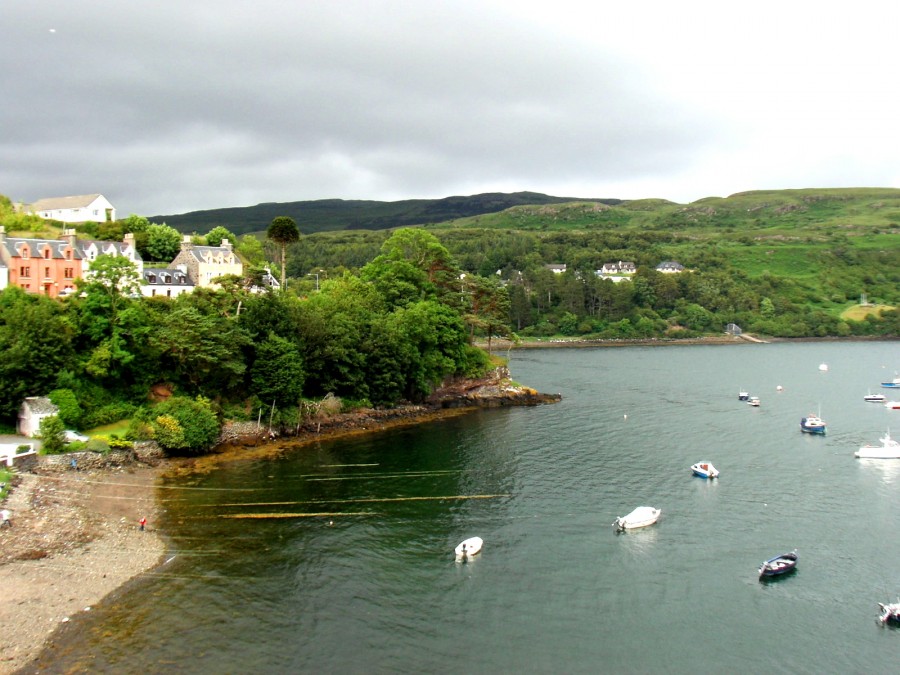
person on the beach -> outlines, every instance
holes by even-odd
[[[139,527],[140,531],[144,531],[147,521],[146,517],[142,517],[139,522]]]
[[[10,519],[11,515],[10,511],[7,509],[3,509],[0,513],[0,518],[2,518],[2,522],[0,522],[0,527],[13,527]]]

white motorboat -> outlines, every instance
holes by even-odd
[[[864,397],[864,401],[869,402],[886,402],[886,396],[882,394],[873,394],[869,393]]]
[[[900,388],[900,377],[895,376],[892,380],[881,383],[881,386],[887,388]]]
[[[749,398],[749,393],[741,390],[738,395],[738,400],[743,401],[747,401]]]
[[[691,466],[691,470],[693,474],[702,478],[706,478],[710,479],[719,477],[719,471],[709,462],[699,462]]]
[[[867,444],[854,453],[854,457],[861,458],[890,459],[896,459],[900,458],[900,442],[891,438],[889,431],[880,439],[881,446]]]
[[[627,515],[618,518],[612,523],[617,532],[622,532],[628,529],[634,529],[648,526],[654,524],[658,519],[661,513],[661,509],[646,506],[642,506],[635,509]]]
[[[455,553],[457,561],[464,561],[480,553],[483,545],[483,540],[479,537],[471,537],[461,542],[455,549]]]
[[[759,407],[760,405],[760,401],[759,397],[755,396],[751,396],[747,401],[748,405],[755,407]]]
[[[899,410],[900,410],[900,401],[889,401],[884,404],[886,408],[890,409]]]

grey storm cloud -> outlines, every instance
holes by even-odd
[[[499,188],[545,191],[571,185],[582,193],[561,196],[614,197],[605,186],[686,170],[698,152],[715,144],[726,125],[686,98],[664,94],[656,73],[604,44],[604,35],[621,27],[600,24],[591,39],[563,35],[500,4],[485,2],[434,3],[360,2],[158,2],[110,0],[57,1],[2,0],[0,21],[6,28],[0,48],[4,66],[0,81],[6,102],[0,109],[0,193],[23,202],[49,196],[102,192],[125,211],[151,215],[263,202],[337,197],[379,199],[446,196],[467,188],[482,191]]]

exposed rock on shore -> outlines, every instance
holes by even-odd
[[[391,408],[367,408],[350,412],[315,415],[306,418],[295,428],[270,429],[256,422],[237,422],[228,424],[223,428],[219,446],[253,446],[269,443],[277,438],[289,437],[301,442],[346,434],[377,430],[399,425],[420,423],[445,416],[452,410],[460,412],[465,409],[488,408],[522,405],[529,406],[559,402],[561,394],[545,394],[512,382],[507,367],[499,367],[487,376],[477,379],[454,378],[445,382],[423,403],[402,405]]]
[[[495,370],[490,376],[476,380],[466,379],[454,380],[446,383],[433,394],[427,401],[429,405],[442,408],[480,407],[484,408],[520,405],[539,405],[561,401],[561,395],[540,393],[533,389],[519,385],[513,382],[506,366]]]

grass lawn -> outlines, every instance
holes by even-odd
[[[844,310],[841,314],[841,318],[856,321],[860,321],[864,320],[866,316],[871,315],[880,316],[882,312],[895,309],[893,306],[887,305],[877,304],[875,305],[854,305]]]
[[[94,429],[86,430],[83,433],[91,437],[100,436],[116,436],[123,439],[131,420],[125,419],[114,423],[93,428]]]

